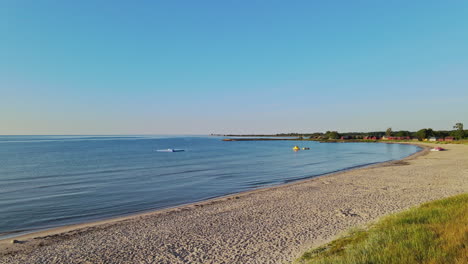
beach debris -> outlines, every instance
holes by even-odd
[[[431,151],[444,151],[445,149],[441,147],[435,147],[430,150]]]
[[[337,216],[348,217],[360,217],[360,215],[358,213],[354,212],[354,210],[350,208],[344,208],[346,209],[342,209],[338,210]]]
[[[15,239],[10,242],[13,244],[19,244],[23,243],[23,241],[17,240]]]

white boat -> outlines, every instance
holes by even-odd
[[[155,150],[158,152],[182,152],[186,150],[181,149],[161,149],[159,150]]]

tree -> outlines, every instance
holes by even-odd
[[[426,138],[434,137],[435,135],[435,131],[434,133],[433,129],[429,128],[428,129],[424,128],[416,132],[415,135],[418,139],[420,141],[421,141]]]
[[[453,134],[455,138],[459,140],[464,138],[465,134],[464,136],[463,123],[456,123],[454,127],[452,127],[456,130],[452,132],[454,133]]]
[[[387,137],[392,136],[392,128],[388,128],[385,133],[385,134]]]
[[[442,138],[446,138],[444,137],[450,136],[450,132],[446,131],[434,131],[434,135],[437,137]]]
[[[435,137],[435,134],[432,128],[428,128],[426,131],[426,136],[427,138],[434,137]]]
[[[325,136],[329,138],[327,139],[338,139],[340,138],[340,134],[336,131],[327,131],[326,135]]]
[[[420,141],[424,140],[427,136],[427,129],[422,129],[418,131],[415,134],[415,135],[418,139]]]
[[[408,131],[401,131],[397,132],[395,136],[399,137],[403,137],[410,136],[410,132]]]

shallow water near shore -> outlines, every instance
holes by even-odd
[[[280,184],[337,171],[406,157],[418,151],[419,147],[411,145],[360,143],[339,144],[304,141],[266,141],[224,142],[217,137],[171,136],[0,136],[0,234],[11,234],[108,218],[155,209],[171,207],[243,191]],[[155,150],[169,148],[184,149],[186,152],[162,153]],[[296,144],[302,147],[310,147],[310,150],[293,152],[291,147]]]

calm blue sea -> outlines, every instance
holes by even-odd
[[[0,136],[0,235],[31,231],[46,228],[119,216],[154,209],[171,207],[224,195],[288,182],[364,165],[403,158],[417,151],[418,147],[410,145],[359,143],[340,144],[332,143],[273,141],[222,142],[220,137],[170,136]],[[167,148],[185,149],[185,152],[163,153],[154,150]],[[302,147],[311,147],[308,151],[293,152],[292,147],[296,144]]]

